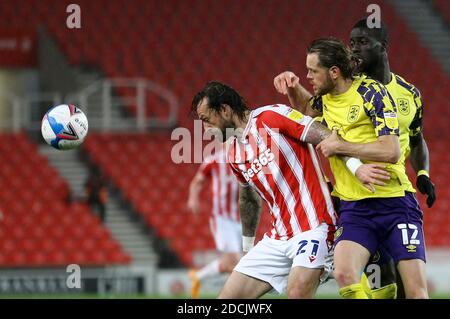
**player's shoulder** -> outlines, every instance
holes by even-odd
[[[275,125],[279,125],[280,120],[283,120],[283,118],[287,118],[293,109],[287,105],[281,104],[276,104],[272,105],[268,105],[255,109],[252,113],[250,120],[258,127],[262,125],[267,125],[270,127]]]
[[[422,95],[421,94],[418,88],[413,84],[404,79],[403,77],[397,74],[393,73],[392,74],[397,85],[398,86],[405,90],[409,93],[414,97],[419,97]]]
[[[288,115],[292,110],[292,108],[286,105],[282,104],[274,104],[272,105],[268,105],[260,107],[252,111],[252,117],[255,118],[260,118],[258,119],[269,117],[275,113],[282,115]]]
[[[367,76],[365,76],[358,79],[357,80],[359,83],[359,88],[364,88],[369,91],[373,93],[374,93],[387,90],[386,89],[385,86],[380,82],[378,80],[371,78]]]
[[[366,102],[370,102],[374,99],[379,100],[383,99],[383,97],[388,95],[386,87],[380,82],[374,79],[367,76],[363,76],[355,79],[356,83],[356,90],[359,94]]]

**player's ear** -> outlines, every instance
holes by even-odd
[[[231,107],[227,104],[222,104],[221,107],[221,114],[223,117],[228,119],[231,118],[232,112],[232,111]]]
[[[382,52],[387,52],[388,48],[388,43],[386,41],[382,41],[381,44],[382,48]]]
[[[341,73],[339,68],[336,66],[331,66],[333,67],[329,68],[329,73],[330,77],[334,80],[336,80]]]

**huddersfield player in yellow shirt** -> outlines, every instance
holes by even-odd
[[[334,39],[317,39],[308,48],[307,62],[308,78],[313,87],[315,98],[297,82],[294,85],[289,77],[277,83],[278,77],[273,81],[279,92],[288,94],[292,104],[298,106],[303,113],[314,116],[322,115],[326,124],[336,132],[317,146],[329,160],[336,182],[333,193],[341,199],[339,228],[336,233],[335,260],[335,278],[341,288],[339,293],[346,298],[367,298],[360,283],[360,276],[371,255],[374,255],[380,245],[386,248],[396,263],[405,286],[406,298],[428,298],[425,276],[425,251],[422,227],[422,213],[413,194],[414,190],[406,175],[403,165],[399,162],[401,155],[399,140],[399,127],[395,108],[395,104],[383,85],[376,81],[365,77],[352,78],[351,55],[342,42]],[[370,192],[357,181],[353,175],[359,164],[347,165],[335,156],[339,154],[355,156],[367,162],[384,162],[392,178],[384,185],[375,185],[375,192]]]
[[[401,163],[405,164],[406,158],[410,155],[410,162],[417,175],[416,185],[420,192],[427,195],[427,206],[431,207],[436,200],[435,187],[429,177],[429,154],[427,145],[422,132],[423,101],[419,90],[400,76],[390,71],[387,52],[388,48],[388,29],[382,21],[379,28],[368,28],[366,19],[361,19],[353,26],[350,36],[350,45],[353,55],[359,59],[358,68],[359,72],[383,83],[397,105],[397,111],[400,127]],[[395,272],[395,264],[382,246],[373,263],[378,264],[381,270],[381,279],[380,286],[372,290],[372,297],[376,299],[381,298],[395,298],[397,294],[399,298],[405,297],[401,281]],[[398,289],[395,283],[397,279]]]

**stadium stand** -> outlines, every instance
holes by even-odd
[[[71,2],[59,1],[47,6],[45,1],[24,1],[30,5],[14,6],[14,0],[0,1],[1,25],[10,28],[35,28],[39,25],[45,26],[72,65],[88,65],[102,70],[107,77],[146,77],[175,92],[182,104],[179,115],[181,125],[192,129],[192,119],[188,115],[191,98],[208,80],[215,79],[228,83],[239,90],[252,106],[259,106],[288,100],[276,94],[272,86],[273,76],[286,69],[292,69],[298,74],[305,74],[304,62],[306,45],[314,38],[332,35],[346,40],[352,24],[364,15],[369,1],[357,2],[326,0],[319,2],[312,0],[294,1],[257,0],[245,2],[227,0],[205,2],[201,0],[134,1],[80,0],[76,2],[82,7],[82,30],[70,30],[61,26],[67,15],[64,8]],[[174,164],[169,156],[174,143],[167,133],[135,134],[91,133],[83,147],[96,164],[100,166],[133,206],[157,232],[159,237],[170,241],[170,245],[186,265],[192,265],[192,254],[197,250],[214,248],[205,214],[196,218],[186,211],[187,185],[195,172],[196,164]],[[423,196],[418,195],[424,212],[428,247],[450,246],[450,213],[450,190],[447,186],[450,136],[447,132],[449,114],[448,97],[441,93],[441,88],[449,87],[449,78],[389,4],[379,0],[383,11],[383,17],[390,29],[390,57],[392,70],[419,86],[425,101],[425,133],[431,153],[431,173],[438,190],[438,200],[432,210],[426,208]],[[168,107],[156,98],[147,100],[147,114],[164,115]],[[12,265],[30,262],[21,254],[3,261]],[[119,261],[125,260],[119,249],[112,243],[106,245],[112,249]],[[14,241],[6,240],[1,243],[16,255]],[[0,196],[8,203],[12,203],[12,194],[6,192]],[[89,216],[86,207],[78,206],[79,215]],[[85,260],[95,262],[104,257],[96,254]],[[122,96],[132,94],[128,88],[116,92]],[[33,258],[35,263],[47,261],[40,255]],[[97,225],[94,232],[107,238]],[[86,239],[85,247],[92,247],[93,243]],[[75,243],[62,241],[68,248]],[[22,196],[32,196],[29,191],[24,191]],[[54,260],[61,260],[62,256],[55,255]],[[21,230],[14,230],[20,238]],[[34,245],[26,241],[22,245]],[[43,227],[41,221],[36,229]],[[269,222],[265,216],[263,223]],[[1,169],[6,170],[3,162]]]
[[[76,264],[84,266],[99,266],[125,264],[130,263],[130,258],[122,249],[119,243],[114,240],[109,232],[92,212],[88,206],[82,203],[70,202],[68,187],[66,183],[39,152],[37,146],[23,133],[0,133],[0,170],[1,174],[0,183],[0,209],[1,213],[0,226],[0,267],[8,268],[15,267],[52,267],[71,264]]]

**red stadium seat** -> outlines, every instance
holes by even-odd
[[[111,260],[97,258],[90,260],[82,250],[93,251],[98,246],[96,240],[108,242],[120,254],[124,254],[120,247],[86,205],[82,204],[75,204],[69,205],[66,201],[69,189],[67,184],[49,164],[47,160],[39,153],[37,148],[24,133],[13,134],[9,133],[0,133],[0,160],[1,183],[0,204],[4,217],[0,220],[1,250],[0,267],[51,266],[67,264],[67,252],[82,249],[75,258],[80,264],[121,263],[117,259]],[[24,167],[23,158],[30,159]],[[40,172],[43,176],[36,177],[36,171]],[[91,239],[83,242],[83,238]]]

